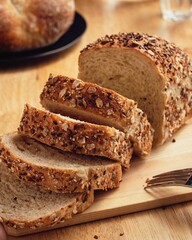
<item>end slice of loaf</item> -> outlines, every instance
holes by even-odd
[[[134,152],[135,152],[139,155],[146,155],[150,153],[153,139],[153,131],[145,113],[138,109],[135,101],[128,99],[111,90],[104,88],[92,83],[84,82],[78,79],[68,78],[68,77],[59,75],[54,77],[51,74],[40,96],[42,106],[54,113],[58,113],[88,122],[110,126],[125,132],[133,143]]]
[[[135,33],[120,33],[118,34],[108,35],[94,42],[81,51],[79,58],[79,72],[78,77],[84,81],[96,83],[100,85],[114,90],[126,97],[133,99],[138,102],[138,106],[147,114],[148,119],[155,131],[154,136],[154,144],[163,144],[166,140],[172,136],[175,131],[181,127],[192,114],[192,64],[189,57],[178,47],[174,44],[167,41],[159,37],[147,34]]]
[[[92,191],[82,193],[70,194],[56,193],[49,191],[40,191],[38,187],[25,185],[23,182],[15,178],[8,170],[5,164],[0,161],[0,222],[2,222],[8,234],[12,235],[18,229],[35,229],[40,230],[41,228],[53,226],[57,224],[61,223],[70,218],[75,214],[82,212],[90,206],[93,202],[94,196]]]
[[[90,189],[100,189],[117,188],[122,178],[122,173],[121,164],[101,157],[89,156],[67,152],[63,152],[55,148],[50,147],[24,135],[14,133],[3,135],[0,139],[0,156],[14,175],[26,182],[38,185],[46,189],[58,192],[72,193],[75,192],[84,192]]]
[[[125,134],[122,132],[113,128],[105,126],[93,124],[81,121],[66,117],[43,110],[38,109],[29,105],[26,105],[23,114],[18,131],[41,142],[56,148],[66,151],[75,152],[79,154],[102,156],[121,162],[124,167],[128,168],[130,160],[133,150],[132,143],[126,139]]]

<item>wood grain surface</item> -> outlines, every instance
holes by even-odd
[[[164,21],[161,16],[159,1],[149,1],[137,3],[131,3],[124,1],[116,0],[76,0],[76,8],[85,18],[87,22],[87,30],[80,41],[76,45],[62,53],[39,61],[33,61],[20,64],[12,64],[0,67],[0,133],[4,133],[16,130],[23,106],[26,102],[37,105],[39,104],[39,94],[50,73],[57,74],[65,74],[73,77],[77,77],[78,67],[77,63],[79,52],[86,44],[93,41],[102,35],[126,31],[144,32],[161,36],[192,52],[191,40],[192,38],[192,22],[187,22],[177,23]],[[64,240],[71,239],[75,240],[86,239],[104,239],[134,239],[179,239],[188,240],[192,239],[192,202],[188,202],[164,208],[155,209],[127,215],[65,228],[17,238],[9,237],[10,240],[25,240],[45,240],[49,239],[54,240]]]

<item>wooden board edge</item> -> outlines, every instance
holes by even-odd
[[[149,200],[151,201],[138,203],[128,206],[119,207],[115,209],[104,210],[96,212],[90,212],[86,213],[86,211],[83,213],[76,215],[71,219],[69,219],[65,222],[54,226],[42,228],[40,229],[15,229],[9,228],[4,225],[5,231],[6,231],[8,235],[17,237],[32,234],[55,229],[60,228],[67,227],[79,224],[86,223],[98,220],[129,214],[152,209],[163,207],[175,204],[185,202],[192,200],[192,193],[186,193],[184,194],[176,196],[178,197],[173,196],[161,199]]]

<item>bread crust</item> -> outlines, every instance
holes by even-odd
[[[126,140],[124,133],[120,131],[110,127],[92,124],[84,122],[78,121],[74,121],[65,118],[59,115],[48,112],[43,110],[37,109],[27,104],[24,109],[23,115],[18,130],[19,132],[35,139],[50,146],[55,147],[64,151],[70,151],[75,152],[81,154],[103,156],[120,162],[125,168],[129,168],[129,161],[132,156],[133,148],[131,143]]]
[[[156,69],[161,78],[164,82],[164,92],[163,90],[165,104],[164,109],[162,131],[162,135],[158,141],[159,145],[160,144],[164,143],[167,139],[171,137],[175,131],[181,127],[190,116],[190,114],[192,107],[192,64],[190,60],[188,55],[186,54],[179,48],[174,44],[167,41],[159,37],[147,34],[135,33],[120,33],[109,36],[107,35],[88,45],[82,50],[79,59],[79,71],[80,69],[81,61],[86,53],[100,49],[110,48],[114,48],[128,50],[133,50],[145,55]],[[78,75],[81,77],[81,74]]]
[[[98,123],[99,119],[98,117],[101,116],[106,124],[110,125],[126,133],[127,137],[132,141],[135,152],[140,155],[146,155],[150,153],[153,139],[153,130],[147,119],[147,116],[141,110],[137,108],[137,103],[134,101],[126,98],[113,91],[88,82],[84,82],[78,79],[68,78],[68,77],[59,75],[54,77],[51,74],[40,96],[42,106],[51,111],[57,113],[64,115],[66,115],[65,107],[71,108],[71,112],[69,109],[69,114],[74,118],[73,110],[74,108],[80,110],[84,113],[96,115],[96,120],[92,122]],[[85,117],[78,114],[78,118],[81,120],[86,120]],[[61,104],[60,107],[56,104]]]
[[[21,145],[15,144],[15,148],[19,149],[18,150],[18,154],[14,153],[11,148],[4,140],[4,138],[12,138],[19,137],[21,143],[24,142],[31,145],[31,140],[25,136],[14,134],[10,134],[4,136],[0,138],[0,156],[2,160],[7,166],[10,170],[12,174],[29,184],[33,184],[37,185],[46,190],[50,190],[56,192],[70,193],[79,192],[84,192],[92,189],[97,190],[95,189],[105,190],[119,187],[120,182],[122,179],[122,174],[121,165],[118,163],[113,163],[99,166],[99,161],[97,168],[91,166],[84,169],[78,171],[78,170],[66,167],[65,169],[56,167],[41,166],[35,163],[29,162],[27,158],[21,157],[20,152],[23,152],[25,145]],[[45,151],[49,152],[49,147],[40,143],[36,143],[36,148],[39,147],[37,155],[38,156],[39,151]],[[63,152],[63,162],[67,157]],[[51,156],[52,151],[50,151]]]
[[[5,0],[1,1],[0,16],[0,52],[10,52],[21,51],[46,46],[51,44],[57,41],[68,29],[72,25],[75,11],[74,0],[48,0],[50,1],[42,0],[24,0],[11,1]]]

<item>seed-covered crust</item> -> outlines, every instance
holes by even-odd
[[[190,60],[188,55],[186,54],[179,48],[174,44],[167,41],[159,37],[147,34],[135,33],[120,33],[109,36],[107,35],[104,37],[99,39],[93,43],[86,46],[81,52],[79,59],[79,64],[84,55],[85,54],[91,51],[108,48],[117,48],[127,50],[131,49],[139,52],[143,54],[151,60],[164,80],[164,91],[165,105],[164,110],[162,131],[163,133],[163,138],[161,140],[161,144],[174,133],[192,114],[192,64]]]
[[[75,152],[81,154],[103,156],[121,162],[122,165],[127,168],[129,167],[129,162],[132,155],[133,150],[131,142],[127,141],[124,133],[120,131],[110,127],[92,124],[68,118],[65,118],[59,115],[51,113],[50,112],[38,109],[29,105],[26,105],[23,114],[18,131],[41,142],[64,151],[68,151]]]
[[[94,157],[90,158],[91,163],[92,161],[98,162],[98,167],[93,167],[90,163],[90,167],[84,167],[84,165],[79,164],[80,170],[70,168],[66,166],[62,168],[57,167],[51,166],[43,166],[33,162],[29,161],[29,157],[34,157],[34,155],[28,156],[29,152],[25,154],[25,157],[21,154],[25,152],[26,144],[28,148],[29,147],[34,148],[37,153],[36,156],[38,158],[41,152],[42,156],[46,151],[53,157],[63,157],[63,162],[65,162],[65,159],[70,157],[73,158],[73,154],[67,154],[56,149],[52,149],[52,148],[27,137],[23,135],[18,135],[13,133],[1,137],[0,142],[0,156],[12,173],[20,179],[26,181],[24,182],[35,184],[49,190],[56,192],[72,193],[77,192],[84,192],[92,189],[96,190],[97,189],[106,190],[110,188],[115,188],[119,187],[120,182],[122,178],[122,174],[121,165],[118,163],[111,163],[106,158],[106,165],[99,164],[105,160],[104,158]],[[13,152],[12,147],[13,143],[9,144],[7,143],[13,139],[17,137],[17,141],[14,142],[14,148],[18,150]],[[53,156],[53,152],[57,152],[58,153]],[[82,162],[82,157],[78,159]],[[3,139],[7,139],[6,141]]]
[[[133,142],[134,150],[140,155],[145,155],[150,153],[152,144],[153,136],[153,131],[147,119],[147,116],[141,110],[137,108],[137,103],[134,101],[126,98],[111,90],[104,88],[92,83],[84,82],[78,79],[68,78],[68,77],[59,75],[54,77],[51,74],[46,84],[40,97],[41,99],[41,104],[47,109],[51,111],[65,115],[67,107],[72,109],[74,108],[80,110],[86,114],[98,115],[104,118],[105,123],[109,124],[114,123],[114,127],[118,128],[126,133]],[[72,117],[74,111],[69,111]],[[83,116],[78,115],[83,121]],[[62,104],[60,108],[56,104]]]

